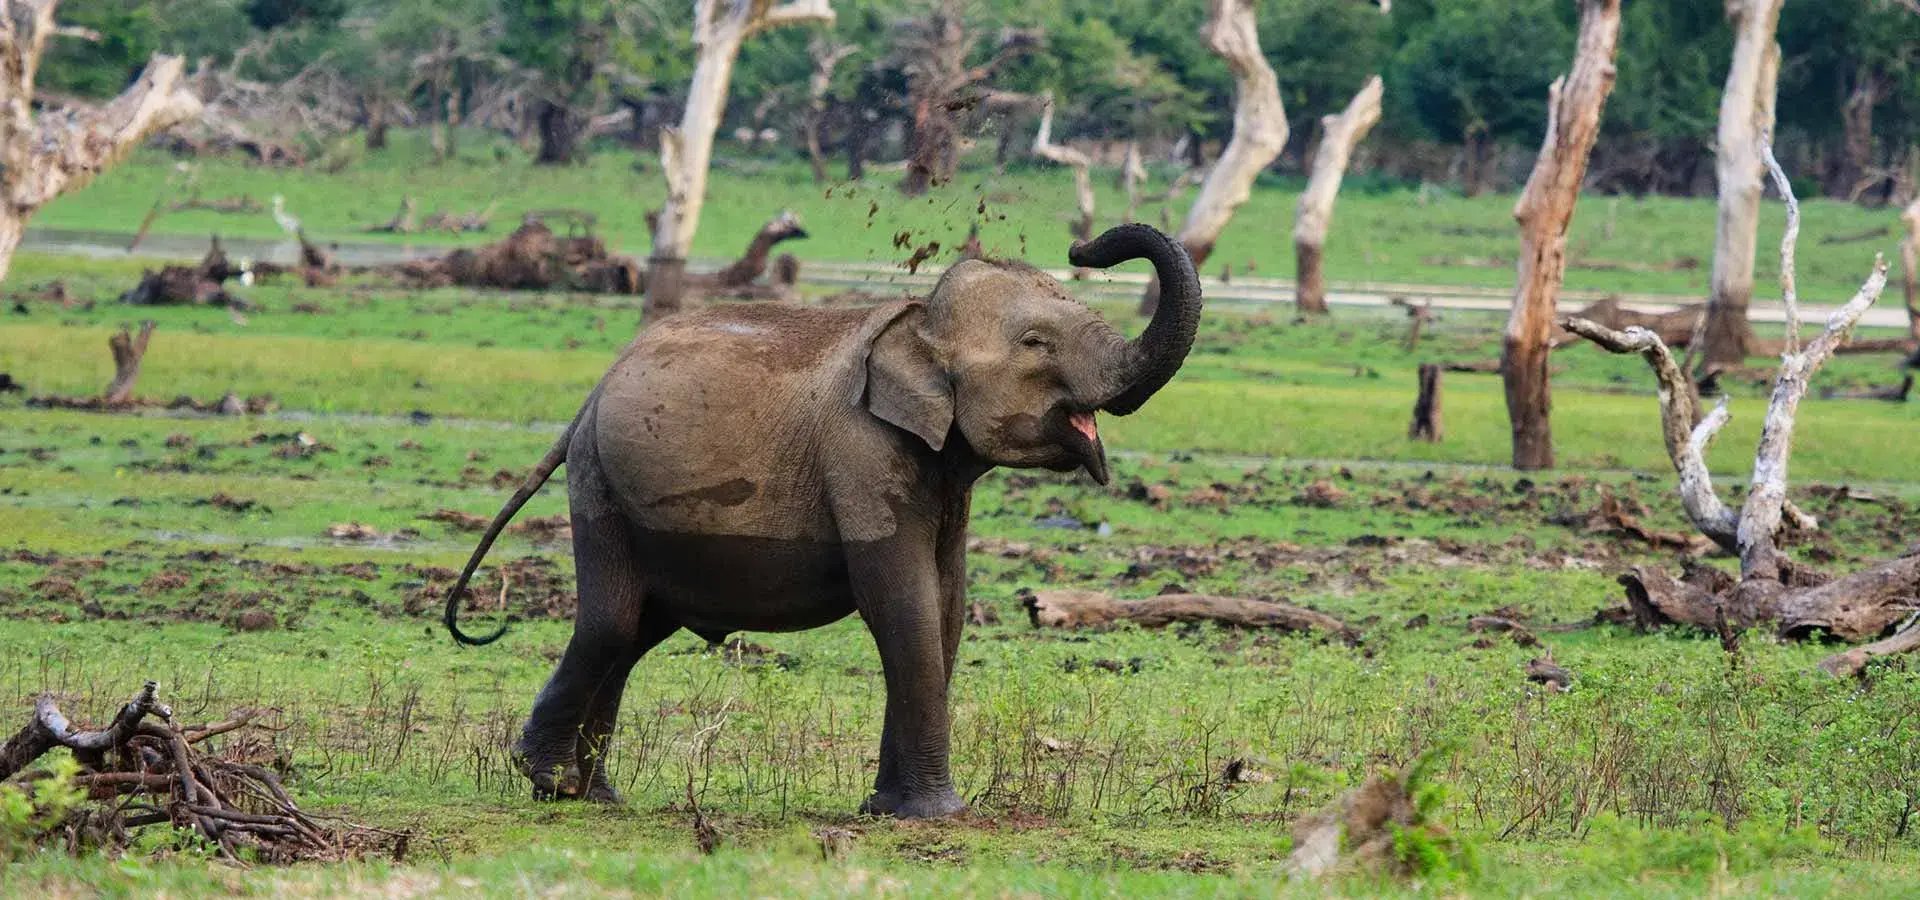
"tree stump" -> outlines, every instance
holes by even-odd
[[[1438,364],[1422,363],[1418,371],[1418,394],[1408,433],[1409,439],[1437,443],[1442,440],[1442,425],[1440,387],[1441,381],[1441,368]]]
[[[118,406],[131,404],[134,386],[139,375],[141,363],[156,325],[152,320],[142,321],[138,337],[132,336],[124,325],[118,333],[109,338],[108,342],[116,370],[115,376],[104,392],[103,399],[107,405]]]

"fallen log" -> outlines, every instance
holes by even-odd
[[[1574,318],[1586,320],[1615,331],[1622,331],[1631,327],[1639,327],[1655,332],[1669,348],[1680,348],[1689,346],[1705,315],[1705,304],[1689,305],[1669,312],[1653,313],[1622,306],[1619,297],[1607,297],[1593,303],[1573,314]],[[1563,328],[1555,335],[1554,344],[1557,348],[1578,342],[1578,336]]]
[[[1071,589],[1019,592],[1034,628],[1097,628],[1128,621],[1152,629],[1176,623],[1212,622],[1235,627],[1321,633],[1353,644],[1361,637],[1355,629],[1333,616],[1283,602],[1187,593],[1166,594],[1137,600],[1118,600],[1100,591]]]

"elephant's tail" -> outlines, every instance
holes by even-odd
[[[462,572],[446,597],[444,622],[452,637],[459,643],[469,645],[484,645],[494,642],[504,635],[512,620],[511,616],[490,634],[478,637],[465,634],[457,624],[459,599],[497,537],[528,500],[542,487],[556,469],[565,462],[572,437],[599,393],[597,387],[568,426],[488,526]]]

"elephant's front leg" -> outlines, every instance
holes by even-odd
[[[934,540],[914,541],[897,534],[893,539],[861,544],[848,552],[856,603],[876,643],[881,659],[887,693],[878,773],[874,792],[862,806],[862,812],[912,818],[943,817],[965,811],[965,804],[954,790],[949,768],[949,654],[945,604],[936,567]]]

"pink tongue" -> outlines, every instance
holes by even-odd
[[[1076,412],[1069,415],[1069,423],[1090,442],[1094,442],[1098,440],[1097,428],[1094,414],[1086,412]]]

